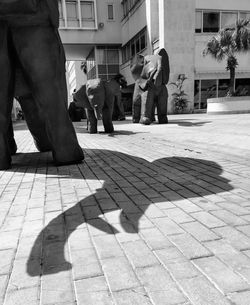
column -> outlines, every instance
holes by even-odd
[[[184,83],[184,90],[191,102],[188,108],[193,108],[194,84],[194,75],[195,41],[195,0],[159,0],[159,44],[160,48],[165,48],[169,55],[170,63],[170,82],[175,82],[179,74],[185,74],[188,78]],[[169,93],[169,110],[172,111],[171,99],[171,95],[173,92],[173,87],[168,85]]]

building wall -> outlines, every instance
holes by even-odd
[[[195,5],[196,9],[204,9],[231,10],[249,10],[250,4],[249,0],[208,0],[210,1],[204,0],[195,0]]]
[[[209,56],[203,57],[202,52],[208,39],[216,33],[195,33],[196,14],[196,10],[228,11],[250,11],[250,0],[245,0],[165,0],[96,0],[96,20],[97,27],[92,29],[69,29],[61,28],[60,33],[66,48],[67,58],[76,59],[78,53],[80,59],[85,59],[92,49],[99,45],[107,46],[114,45],[118,47],[126,45],[131,39],[135,38],[142,29],[146,29],[147,33],[147,45],[144,50],[140,50],[140,54],[151,54],[159,48],[165,47],[169,55],[171,72],[170,77],[170,82],[175,82],[179,74],[185,74],[188,78],[184,84],[184,89],[188,96],[191,102],[189,106],[192,109],[195,97],[194,88],[197,80],[215,80],[228,78],[229,74],[225,69],[225,62],[218,63]],[[236,73],[236,78],[250,78],[250,54],[238,56],[239,64]],[[130,61],[121,62],[120,58],[120,71],[126,78],[130,86],[134,83],[130,70]],[[111,3],[114,7],[114,21],[107,21],[107,5]],[[124,18],[122,4],[126,1],[135,4]],[[171,98],[173,87],[169,84],[168,87],[170,96],[169,101],[169,110],[172,111]]]
[[[122,16],[121,27],[121,33],[122,43],[123,45],[132,38],[139,32],[147,25],[146,18],[146,8],[145,1],[142,1],[138,3],[128,16],[124,18]]]
[[[195,22],[195,0],[144,0],[141,4],[134,12],[132,16],[124,20],[122,24],[122,40],[124,44],[135,35],[136,35],[141,28],[147,26],[148,34],[148,42],[147,49],[142,52],[142,54],[153,54],[153,42],[159,39],[158,43],[160,48],[164,47],[167,51],[169,55],[171,72],[170,77],[170,82],[175,82],[179,74],[184,74],[189,78],[184,84],[184,88],[191,101],[194,94],[194,50],[195,44],[194,40]],[[125,76],[128,81],[128,85],[134,83],[130,70],[130,63],[128,62],[121,65],[121,73]],[[169,99],[169,112],[172,112],[171,95],[173,92],[173,86],[168,86],[170,98]],[[138,28],[135,23],[140,23]],[[191,103],[189,107],[193,107]]]
[[[147,26],[146,4],[146,1],[142,0],[140,0],[126,17],[122,17],[121,26],[121,31],[122,45],[124,45],[134,37],[144,28]],[[130,71],[130,61],[121,64],[121,72],[124,76],[126,78],[128,85],[134,84],[134,80]],[[150,53],[148,49],[149,48],[146,48],[143,53],[146,54]]]
[[[192,108],[192,98],[194,94],[194,47],[195,43],[194,39],[195,23],[195,0],[159,0],[159,18],[160,22],[159,33],[159,48],[165,48],[169,55],[170,67],[170,82],[175,82],[177,79],[179,74],[184,74],[188,78],[184,83],[184,90],[188,96],[190,101],[189,108]],[[169,111],[172,111],[171,95],[173,92],[173,86],[168,85],[169,93]]]
[[[78,44],[80,43],[88,45],[99,44],[121,44],[121,27],[122,11],[121,0],[96,0],[96,12],[95,21],[96,27],[93,25],[91,29],[82,27],[82,28],[77,27],[73,28],[60,28],[60,33],[63,43],[70,44]],[[113,4],[114,10],[114,20],[108,20],[108,4]]]

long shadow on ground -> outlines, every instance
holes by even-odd
[[[206,124],[213,123],[210,121],[202,121],[198,120],[198,122],[193,122],[194,120],[191,121],[187,119],[178,119],[176,120],[171,120],[170,119],[169,124],[176,124],[180,126],[187,127],[198,127],[202,126]]]
[[[56,273],[72,267],[65,257],[64,247],[69,235],[79,226],[85,222],[96,228],[108,234],[117,234],[118,230],[106,220],[103,211],[120,211],[120,224],[125,232],[134,233],[139,232],[139,221],[149,206],[157,202],[166,203],[201,197],[200,202],[202,202],[202,196],[232,190],[228,180],[222,177],[222,169],[218,163],[206,160],[180,157],[167,157],[150,162],[144,159],[119,152],[106,150],[85,149],[86,163],[79,165],[77,170],[72,171],[71,179],[105,180],[103,186],[90,196],[84,198],[52,220],[48,224],[40,233],[33,245],[27,264],[27,271],[30,276],[37,276],[41,274],[41,266],[37,265],[37,257],[40,252],[40,260],[44,274]],[[23,154],[13,158],[13,169],[21,170],[20,165],[24,166],[26,172],[33,169],[37,158],[43,154]],[[46,173],[46,160],[44,164],[40,159],[39,168],[44,168]],[[56,262],[54,268],[48,267],[51,261]],[[60,180],[60,170],[57,176]],[[91,219],[87,216],[91,212]],[[62,174],[61,178],[66,178]],[[104,194],[108,194],[105,199]],[[106,200],[96,200],[102,198]],[[43,251],[38,251],[42,247]]]

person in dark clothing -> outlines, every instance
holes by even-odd
[[[57,0],[18,0],[14,1],[4,0],[0,0],[0,77],[1,81],[0,94],[0,169],[8,169],[11,165],[11,154],[8,137],[9,134],[8,129],[10,125],[12,103],[15,92],[15,82],[16,68],[20,67],[21,71],[34,99],[44,116],[45,127],[48,138],[50,142],[54,162],[58,165],[82,162],[84,156],[82,150],[78,143],[74,128],[67,112],[67,91],[65,75],[65,56],[63,47],[58,32],[59,19],[58,4]]]

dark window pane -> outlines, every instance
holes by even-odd
[[[109,20],[113,20],[114,18],[114,16],[113,5],[108,5],[108,18]]]
[[[245,79],[236,79],[236,95],[241,96],[243,96],[250,95],[250,79],[249,79],[243,78]]]
[[[131,45],[131,55],[134,56],[135,54],[135,46],[134,41]]]
[[[122,63],[126,62],[126,49],[124,46],[122,49]]]
[[[128,7],[128,0],[124,0],[123,3],[123,11],[125,17],[127,15],[129,10]]]
[[[144,32],[140,38],[141,48],[141,50],[145,49],[146,45],[146,39],[145,34]]]
[[[136,41],[136,53],[140,52],[140,44],[139,37]]]
[[[106,65],[98,65],[98,73],[101,74],[106,74],[107,72]]]
[[[108,74],[114,74],[119,73],[119,65],[108,65]]]
[[[203,32],[218,32],[219,30],[219,13],[215,12],[204,12],[203,15]]]
[[[230,81],[229,79],[221,79],[219,80],[218,93],[218,97],[223,97],[227,95],[229,89],[229,85]]]
[[[216,80],[201,80],[201,96],[200,105],[200,109],[206,109],[207,107],[207,99],[211,98],[215,98],[216,96],[216,91],[217,93],[216,86]]]
[[[194,108],[196,109],[200,109],[200,80],[195,80],[194,83]]]
[[[118,65],[119,61],[119,51],[117,50],[107,50],[107,63],[117,63]]]
[[[127,44],[126,49],[126,61],[130,59],[131,55],[130,56],[131,52],[130,54],[130,48],[129,44]]]

